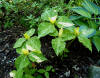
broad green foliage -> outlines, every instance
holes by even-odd
[[[40,53],[31,52],[29,55],[29,59],[33,62],[37,61],[35,62],[39,63],[45,61],[43,60],[48,60]]]
[[[41,19],[45,21],[50,21],[51,23],[55,23],[55,22],[57,18],[58,14],[56,10],[50,9],[51,10],[46,10],[43,14],[42,12]]]
[[[86,8],[90,13],[98,15],[99,13],[100,15],[99,9],[100,11],[100,7],[99,7],[95,4],[91,2],[88,0],[84,0],[83,4],[82,4],[84,8]]]
[[[29,62],[30,63],[27,57],[27,56],[22,55],[20,56],[16,59],[15,64],[17,69],[22,69],[28,66]]]
[[[98,29],[98,26],[96,22],[91,20],[90,22],[89,20],[89,27],[94,29]]]
[[[93,37],[93,42],[95,45],[98,51],[100,51],[100,37],[96,36],[97,37]]]
[[[67,29],[66,28],[63,32],[62,37],[63,40],[65,41],[74,39],[76,37],[74,33]]]
[[[99,10],[100,12],[100,7],[93,3],[88,0],[84,0],[82,4],[83,7],[78,7],[72,8],[72,10],[81,15],[86,17],[91,18],[91,14],[95,14],[96,15],[100,14]]]
[[[92,52],[92,48],[91,41],[87,38],[83,36],[78,36],[79,42],[80,42],[87,48]]]
[[[77,20],[74,20],[75,24],[79,26],[88,26],[87,22],[80,20],[83,18],[81,18]]]
[[[41,46],[40,41],[37,37],[31,37],[31,38],[27,40],[26,44],[26,48],[31,51],[40,51]]]
[[[26,42],[22,44],[24,45],[20,46],[22,47],[16,48],[16,52],[19,54],[23,54],[22,49],[25,49],[26,47]]]
[[[44,61],[47,60],[43,55],[41,51],[41,44],[39,38],[37,36],[31,37],[34,33],[36,31],[33,29],[31,29],[24,34],[28,34],[26,35],[30,37],[25,39],[25,38],[19,38],[17,42],[15,43],[14,48],[16,48],[17,53],[21,54],[20,55],[16,60],[15,63],[15,67],[16,65],[17,70],[15,78],[22,78],[23,76],[23,72],[21,72],[25,70],[23,69],[29,66],[31,62],[35,62],[39,63]],[[25,76],[27,77],[26,74]],[[23,36],[25,37],[25,35]],[[30,76],[29,74],[28,76]]]
[[[15,77],[16,78],[22,78],[23,76],[23,71],[24,70],[21,69],[17,70]]]
[[[77,13],[84,17],[83,17],[77,19],[74,19],[74,20],[71,18],[73,20],[73,22],[75,22],[78,26],[80,26],[79,31],[80,32],[80,35],[84,36],[85,40],[89,41],[85,43],[83,40],[81,41],[79,40],[80,42],[84,42],[83,45],[90,49],[89,50],[92,50],[92,48],[90,47],[90,41],[87,39],[90,38],[91,42],[93,42],[95,44],[95,47],[96,47],[99,53],[99,38],[97,34],[99,34],[99,32],[98,31],[100,31],[99,29],[99,23],[98,23],[98,20],[99,18],[97,18],[99,15],[100,14],[99,10],[100,11],[100,7],[96,5],[95,3],[89,1],[89,0],[85,0],[82,2],[82,4],[80,8],[82,8],[81,11],[79,10],[78,9],[77,10],[73,8],[71,10],[75,11]],[[84,9],[87,10],[87,13],[86,14],[84,10],[82,10],[82,9]],[[92,17],[89,16],[92,15]],[[87,19],[87,17],[89,18]],[[79,37],[79,39],[81,38]],[[89,15],[89,14],[91,14]],[[95,15],[93,16],[93,15]],[[73,9],[74,9],[74,10]],[[81,14],[80,13],[81,13]],[[76,16],[77,17],[77,16]],[[86,37],[86,38],[85,38]]]
[[[74,25],[72,21],[67,18],[69,17],[63,16],[59,16],[57,22],[57,26],[60,28],[70,27]]]
[[[17,48],[22,46],[22,44],[27,40],[24,38],[19,38],[16,42],[14,46],[14,48]]]
[[[81,34],[88,38],[89,38],[95,35],[96,34],[96,30],[92,28],[89,28],[85,26],[81,26],[80,29],[79,29]]]
[[[56,28],[54,31],[55,32],[48,34],[51,36],[58,36],[58,32]]]
[[[73,8],[72,9],[72,10],[79,14],[88,18],[91,18],[91,14],[85,9],[81,7],[75,7]]]
[[[64,50],[66,44],[65,43],[61,38],[55,38],[57,39],[53,39],[52,42],[52,46],[56,53],[56,55],[57,55],[61,54]]]
[[[55,32],[55,28],[54,25],[53,25],[50,23],[44,22],[40,24],[38,28],[38,34],[39,38],[47,35],[50,33],[51,33]]]

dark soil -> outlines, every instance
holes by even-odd
[[[10,29],[5,30],[1,32],[0,33],[0,78],[11,78],[9,77],[9,73],[13,68],[14,70],[14,61],[18,55],[15,50],[14,48],[13,50],[13,46],[17,39],[22,36],[22,34],[25,29],[20,26],[16,27],[14,27]]]
[[[99,54],[93,44],[93,51],[92,53],[80,43],[79,43],[77,39],[73,42],[71,46],[69,46],[69,48],[70,52],[66,54],[69,56],[67,57],[61,58],[56,56],[56,55],[53,50],[51,45],[51,41],[53,37],[47,36],[43,38],[41,38],[42,47],[41,51],[42,49],[43,54],[47,57],[49,61],[45,62],[42,63],[37,66],[38,67],[39,65],[39,68],[44,68],[49,65],[52,65],[54,67],[55,71],[54,73],[52,72],[50,72],[50,78],[87,78],[88,74],[88,70],[91,65],[97,65],[97,63],[100,59],[100,54]],[[9,76],[9,72],[14,69],[15,69],[14,66],[14,61],[18,55],[15,50],[14,48],[13,50],[13,46],[17,39],[22,36],[22,35],[25,30],[24,28],[19,26],[20,27],[14,27],[10,29],[8,29],[0,33],[0,78],[10,78]]]
[[[93,52],[91,52],[80,43],[79,43],[77,39],[71,44],[72,45],[68,47],[70,48],[68,48],[70,52],[65,55],[68,55],[68,57],[65,57],[61,59],[60,57],[57,57],[52,48],[51,42],[52,38],[50,36],[46,36],[46,37],[41,39],[41,42],[45,42],[43,43],[42,44],[42,51],[44,54],[49,60],[48,64],[47,62],[42,64],[41,66],[45,68],[46,65],[52,65],[54,68],[56,72],[55,73],[51,73],[50,78],[88,78],[88,70],[91,65],[96,65],[100,65],[100,64],[98,64],[98,61],[100,61],[100,53],[98,53],[94,45],[93,46]]]

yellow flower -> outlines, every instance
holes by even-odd
[[[59,29],[59,37],[61,37],[63,32],[63,28]]]
[[[29,53],[30,52],[26,49],[22,49],[22,53],[25,55],[28,55]]]
[[[49,21],[53,24],[56,22],[57,16],[55,16],[53,17],[50,18],[49,16]]]
[[[79,34],[79,27],[76,27],[74,30],[76,36],[80,35]]]
[[[10,0],[8,1],[11,3],[14,1]]]
[[[25,33],[24,36],[27,40],[28,39],[31,37]]]

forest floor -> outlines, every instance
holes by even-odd
[[[52,48],[51,43],[52,37],[48,36],[45,37],[41,38],[42,45],[42,49],[41,49],[43,53],[48,59],[48,61],[46,62],[44,62],[38,65],[40,68],[44,68],[45,66],[52,65],[55,70],[55,72],[54,73],[50,72],[50,78],[88,78],[88,73],[89,73],[88,71],[89,67],[93,65],[98,66],[100,65],[99,63],[100,59],[100,52],[99,54],[93,44],[93,51],[92,53],[80,43],[79,43],[77,39],[73,42],[71,46],[70,45],[68,49],[71,52],[67,53],[67,57],[65,57],[61,58],[56,56],[53,49]],[[23,27],[17,26],[19,27],[14,27],[10,29],[5,30],[2,32],[0,32],[0,78],[10,78],[9,76],[9,72],[14,69],[15,69],[14,64],[14,62],[16,58],[19,55],[17,54],[15,49],[13,49],[13,46],[16,41],[19,37],[22,37],[22,33],[23,34],[25,30]]]

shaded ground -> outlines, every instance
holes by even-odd
[[[24,32],[22,31],[25,30],[24,28],[20,27],[13,27],[13,28],[5,30],[6,31],[0,32],[0,78],[9,78],[9,71],[11,71],[14,67],[14,62],[15,58],[19,55],[17,55],[15,50],[13,49],[13,45],[17,39],[21,36],[23,35],[20,35]]]
[[[51,76],[50,78],[87,78],[88,76],[88,70],[91,65],[95,65],[99,66],[100,65],[99,60],[100,62],[100,52],[99,54],[94,46],[93,44],[93,51],[92,53],[86,48],[81,44],[79,43],[77,39],[70,45],[72,46],[69,46],[69,51],[70,51],[67,55],[69,56],[61,59],[60,58],[55,56],[53,49],[51,47],[51,42],[50,44],[51,40],[51,37],[47,36],[44,40],[44,38],[41,39],[42,42],[46,42],[42,44],[42,52],[43,50],[45,57],[46,55],[49,60],[50,58],[49,63],[50,64],[55,68],[56,72],[52,75]],[[43,64],[43,66],[45,65],[47,64]]]
[[[62,58],[62,59],[56,56],[51,46],[51,38],[50,36],[46,36],[46,37],[41,39],[42,45],[42,49],[43,53],[49,60],[48,62],[44,62],[44,63],[37,65],[41,68],[43,68],[48,65],[52,65],[54,67],[55,71],[55,73],[50,72],[50,78],[87,78],[88,72],[88,70],[89,66],[93,65],[97,65],[97,64],[100,59],[100,55],[97,51],[95,47],[93,45],[93,53],[92,53],[87,49],[79,43],[77,39],[73,42],[71,46],[69,46],[70,53],[66,54],[69,56],[67,57]],[[21,34],[23,33],[25,29],[21,27],[14,27],[11,29],[9,29],[0,33],[0,78],[11,78],[9,77],[9,73],[13,68],[14,70],[14,62],[15,58],[19,55],[15,53],[17,52],[12,48],[13,46],[13,45],[18,38],[22,36]]]

